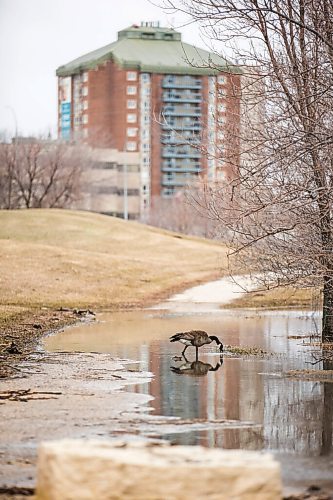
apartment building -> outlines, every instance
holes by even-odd
[[[58,68],[56,73],[59,81],[59,103],[58,132],[62,140],[83,141],[93,148],[106,149],[135,154],[139,159],[139,184],[140,214],[149,206],[154,196],[171,196],[192,182],[201,178],[213,182],[232,176],[239,164],[240,88],[240,69],[218,55],[182,42],[181,32],[152,23],[142,23],[119,31],[117,41],[78,58]]]

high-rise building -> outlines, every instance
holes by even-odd
[[[109,148],[120,152],[135,153],[139,160],[140,212],[150,205],[153,196],[171,196],[177,191],[200,177],[213,182],[232,176],[239,162],[239,146],[240,70],[218,55],[182,42],[181,33],[154,23],[140,23],[119,32],[117,41],[78,58],[58,68],[56,73],[59,79],[59,137],[65,140],[83,140],[94,148]]]

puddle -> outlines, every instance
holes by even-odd
[[[317,331],[319,319],[310,312],[290,311],[266,312],[260,315],[250,311],[221,310],[216,303],[210,301],[193,304],[180,296],[150,310],[100,315],[98,322],[76,326],[46,339],[45,346],[48,351],[95,351],[109,353],[118,358],[135,360],[127,369],[153,372],[152,382],[129,387],[125,390],[153,395],[151,415],[159,415],[190,420],[201,419],[209,421],[237,421],[239,425],[224,427],[195,428],[182,433],[181,428],[160,436],[177,444],[197,445],[230,449],[269,450],[281,461],[284,484],[293,487],[312,484],[333,485],[332,419],[333,383],[288,378],[281,375],[286,371],[312,367],[305,362],[311,360],[314,348],[308,345],[309,336]],[[186,351],[187,360],[172,359],[181,353],[183,345],[169,342],[169,336],[177,332],[200,328],[221,338],[226,345],[244,346],[257,346],[274,355],[240,357],[226,353],[221,359],[214,343],[199,350],[200,365],[195,365],[195,349],[190,347]],[[314,367],[320,369],[320,364]]]

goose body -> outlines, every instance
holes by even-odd
[[[223,350],[223,343],[215,336],[209,336],[206,331],[198,330],[192,330],[190,331],[177,333],[170,337],[170,342],[175,342],[177,341],[186,346],[182,352],[183,356],[188,346],[194,346],[196,349],[196,354],[198,357],[198,350],[201,346],[212,343],[214,340],[220,347],[220,352],[224,351]]]

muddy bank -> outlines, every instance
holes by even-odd
[[[16,365],[26,359],[29,354],[35,350],[39,340],[46,334],[52,332],[57,331],[66,326],[71,325],[83,319],[78,310],[33,309],[35,310],[24,310],[8,317],[0,318],[0,379],[17,375],[17,369]]]
[[[0,381],[0,397],[2,418],[0,424],[1,441],[0,454],[0,485],[3,490],[14,486],[18,488],[33,488],[35,484],[35,470],[37,444],[43,440],[58,439],[66,437],[81,438],[108,438],[116,433],[125,433],[127,423],[134,419],[145,410],[144,405],[152,398],[146,395],[123,391],[124,387],[149,380],[149,373],[134,373],[126,370],[127,360],[115,360],[111,355],[92,353],[46,353],[36,351],[16,366],[19,371],[15,377]]]

